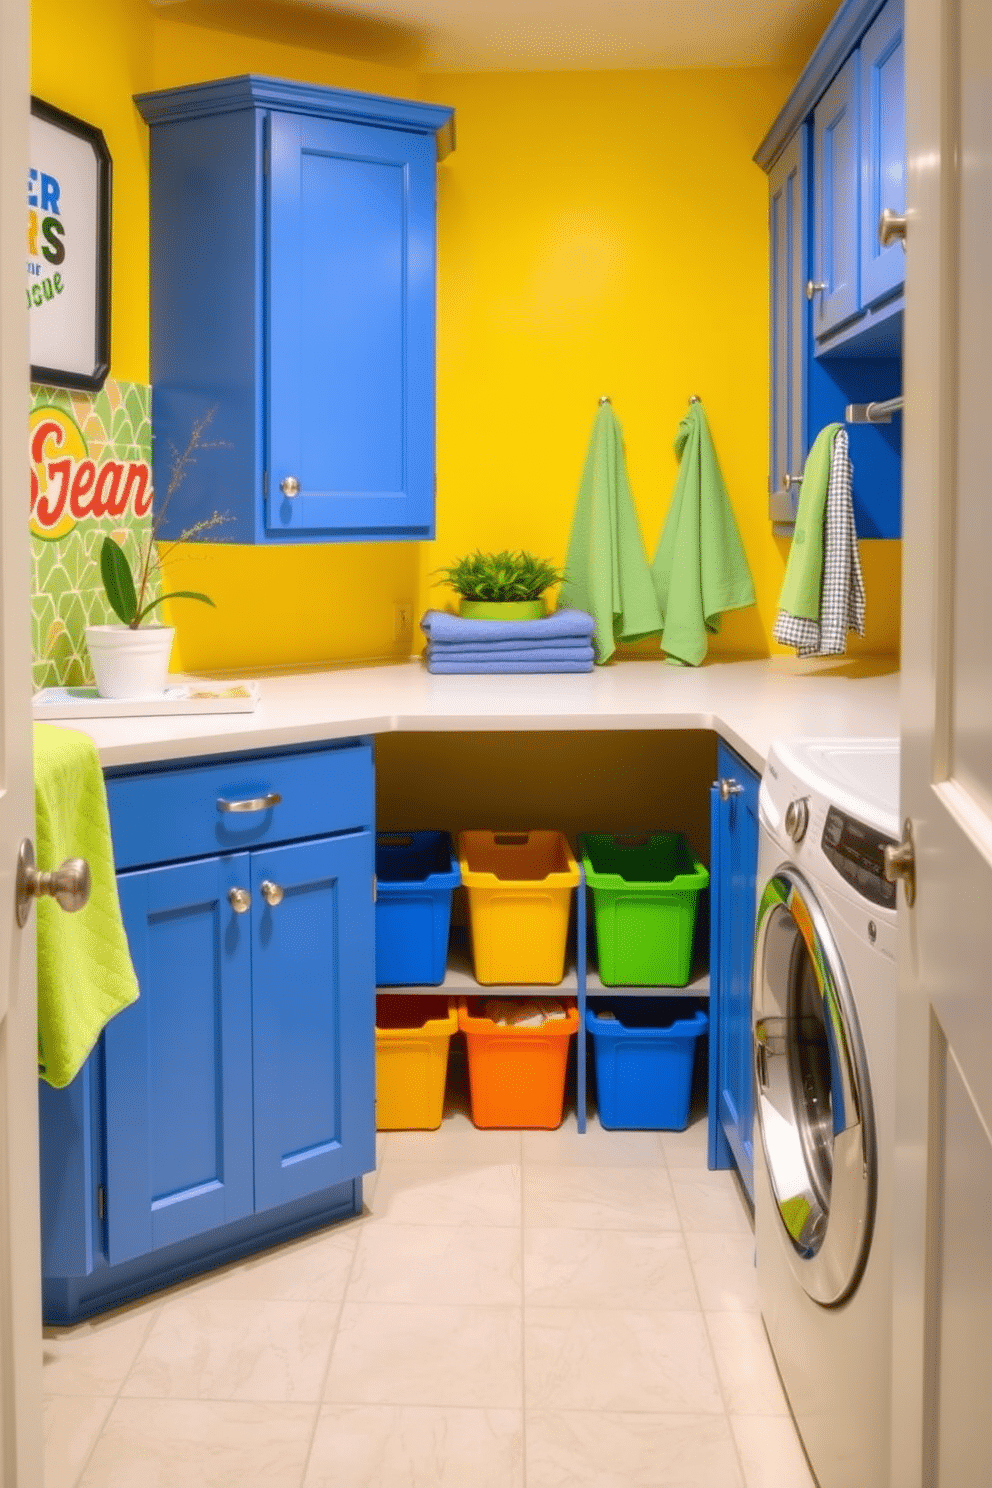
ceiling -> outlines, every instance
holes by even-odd
[[[256,34],[294,36],[310,33],[313,44],[359,59],[387,61],[429,72],[755,67],[778,66],[797,69],[809,55],[840,0],[697,0],[695,6],[685,0],[347,0],[343,5],[336,0],[152,0],[178,19]]]

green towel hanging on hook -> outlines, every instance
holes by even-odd
[[[610,659],[619,641],[633,641],[660,632],[661,620],[625,464],[622,430],[607,397],[600,401],[581,478],[565,564],[566,577],[560,589],[558,607],[584,610],[595,620],[594,648],[598,664]]]
[[[672,664],[698,665],[706,656],[709,633],[718,633],[721,613],[755,604],[753,581],[701,401],[694,397],[678,428],[674,448],[680,464],[671,504],[663,527],[651,569],[663,624],[661,646]]]

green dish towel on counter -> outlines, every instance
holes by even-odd
[[[794,530],[779,601],[779,610],[789,615],[815,620],[820,618],[824,553],[824,523],[834,437],[841,427],[837,422],[824,427],[816,438],[805,463]]]
[[[660,632],[661,622],[626,469],[621,427],[609,402],[602,403],[598,410],[582,474],[565,564],[565,578],[559,593],[558,608],[572,608],[588,612],[596,622],[593,641],[597,663],[606,662],[613,654],[619,641],[632,641]]]
[[[71,857],[84,857],[90,865],[91,887],[89,903],[79,912],[67,913],[50,897],[36,900],[37,941],[39,1074],[57,1089],[69,1084],[83,1065],[107,1021],[138,998],[138,986],[120,913],[104,777],[95,745],[86,735],[67,729],[34,724],[34,743],[37,867],[49,872]]]
[[[696,400],[690,406],[679,427],[674,446],[680,465],[671,504],[663,527],[651,569],[663,624],[661,644],[671,664],[698,665],[705,657],[708,644],[707,633],[719,632],[721,613],[755,604],[753,581],[718,462],[702,403]]]

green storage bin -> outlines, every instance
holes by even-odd
[[[592,891],[599,976],[605,986],[685,986],[690,978],[699,894],[710,883],[707,869],[696,860],[686,839],[678,833],[651,833],[636,835],[589,833],[579,838],[587,883]]]

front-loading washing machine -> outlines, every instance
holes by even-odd
[[[896,888],[884,876],[884,848],[899,841],[899,742],[892,739],[795,741],[772,746],[760,789],[756,927],[752,1011],[755,1094],[755,1228],[759,1294],[763,1319],[799,1433],[820,1488],[883,1488],[888,1482],[890,1399],[892,1192],[895,1094]]]

